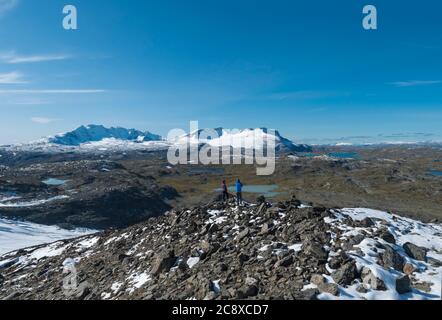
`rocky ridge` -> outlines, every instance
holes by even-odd
[[[296,199],[271,205],[261,198],[259,204],[240,207],[215,201],[207,205],[181,211],[174,211],[123,230],[115,230],[21,250],[0,256],[0,298],[5,299],[309,299],[440,299],[442,264],[442,225],[428,224],[368,209],[332,209],[306,206]],[[75,266],[75,286],[70,286],[69,277],[73,271]]]

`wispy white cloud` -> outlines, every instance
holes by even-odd
[[[20,0],[0,0],[0,17],[5,13],[13,9],[18,5],[19,1]]]
[[[410,87],[421,86],[438,84],[442,83],[442,81],[440,80],[411,80],[409,81],[401,81],[389,83],[391,85],[398,87]]]
[[[0,88],[0,94],[94,94],[107,92],[106,90],[100,89],[9,89],[1,90]]]
[[[44,117],[32,117],[31,120],[32,122],[40,124],[49,124],[54,122],[61,121],[61,119],[56,119]]]
[[[27,82],[23,80],[23,76],[21,73],[17,72],[11,72],[7,73],[0,73],[0,84],[22,84],[27,83]]]
[[[35,63],[53,61],[57,61],[64,60],[72,58],[70,55],[56,54],[34,55],[18,55],[13,52],[9,52],[5,53],[0,53],[0,61],[9,64]]]

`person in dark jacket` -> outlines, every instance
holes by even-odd
[[[239,178],[236,182],[236,188],[237,200],[237,204],[239,207],[242,203],[242,191],[243,185]]]
[[[223,202],[228,202],[229,197],[228,188],[225,180],[223,180],[222,183],[221,188],[222,192],[222,196]]]

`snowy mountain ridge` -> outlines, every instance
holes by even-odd
[[[209,129],[203,129],[182,135],[171,141],[164,140],[160,135],[154,134],[148,131],[142,131],[134,129],[127,129],[120,127],[113,127],[107,128],[101,125],[89,125],[87,126],[82,126],[72,131],[41,139],[30,143],[5,146],[0,146],[2,148],[11,151],[61,152],[77,152],[143,150],[164,150],[174,144],[209,144],[213,146],[230,146],[234,148],[239,148],[252,146],[252,148],[259,148],[253,143],[257,139],[263,141],[263,146],[274,136],[276,147],[276,152],[306,152],[311,151],[311,147],[304,144],[296,144],[280,135],[279,131],[271,131],[267,128],[251,129],[245,129],[233,131],[221,128]],[[213,132],[212,136],[207,132]]]
[[[268,141],[274,138],[276,150],[278,152],[306,152],[311,151],[311,147],[303,144],[296,144],[290,140],[285,138],[276,130],[272,130],[265,128],[232,130],[221,128],[217,128],[213,129],[202,129],[194,131],[189,134],[177,138],[178,144],[182,143],[199,144],[207,144],[216,147],[230,146],[234,148],[238,148],[255,149],[265,147]]]
[[[72,131],[47,138],[47,142],[60,145],[71,146],[78,146],[82,144],[87,143],[102,141],[105,139],[112,139],[137,142],[156,141],[160,141],[162,140],[161,136],[148,132],[149,131],[144,132],[134,129],[128,129],[120,127],[113,127],[107,128],[101,125],[89,125],[87,126],[82,126]]]

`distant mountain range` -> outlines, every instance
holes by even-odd
[[[112,127],[108,128],[101,125],[89,125],[82,126],[72,131],[41,139],[37,141],[26,144],[8,146],[4,146],[5,148],[16,150],[59,152],[64,151],[85,151],[129,150],[148,149],[165,149],[174,144],[182,144],[186,143],[203,145],[208,144],[214,146],[230,146],[234,148],[239,148],[244,147],[243,143],[245,142],[245,147],[252,146],[254,138],[262,138],[265,145],[270,138],[275,138],[276,153],[309,152],[312,150],[310,146],[303,144],[296,144],[290,140],[284,137],[277,131],[272,131],[266,128],[237,130],[232,132],[222,128],[213,129],[213,137],[202,134],[204,130],[199,130],[179,137],[174,141],[167,141],[159,135],[146,131],[142,131],[134,129],[128,129],[120,127]]]

